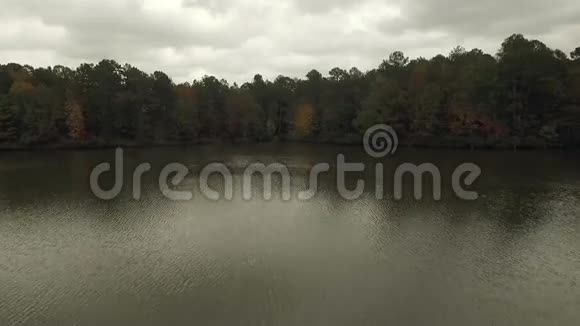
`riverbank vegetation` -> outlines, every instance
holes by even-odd
[[[240,85],[208,76],[190,83],[176,84],[163,72],[148,74],[130,65],[122,65],[112,60],[104,60],[96,64],[82,64],[74,70],[63,66],[37,68],[13,63],[0,65],[0,148],[42,147],[88,147],[121,144],[144,145],[225,141],[244,142],[286,140],[338,143],[358,143],[367,128],[378,123],[387,123],[395,128],[403,144],[421,146],[517,148],[574,147],[580,145],[580,47],[569,55],[559,50],[551,49],[541,42],[516,34],[506,39],[497,54],[491,56],[477,49],[469,50],[457,46],[450,54],[411,60],[401,52],[394,52],[375,69],[363,72],[356,68],[347,69],[334,68],[326,75],[312,69],[303,79],[280,76],[271,81],[257,74],[251,82]]]

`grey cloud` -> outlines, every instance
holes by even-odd
[[[550,1],[530,0],[500,0],[478,1],[450,0],[426,0],[420,1],[400,1],[401,17],[395,21],[385,22],[382,27],[385,30],[395,31],[408,30],[430,31],[437,30],[443,31],[461,38],[488,36],[498,36],[505,37],[515,33],[521,33],[539,35],[550,32],[562,26],[580,23],[580,3],[572,0],[554,0]]]
[[[231,7],[235,4],[235,0],[183,0],[181,5],[185,8],[202,8],[214,12],[225,12],[231,9]]]
[[[303,0],[296,0],[292,2],[296,8],[303,12],[312,13],[323,13],[331,11],[337,9],[349,9],[361,4],[361,0]]]
[[[41,19],[46,25],[64,27],[67,31],[72,44],[81,46],[89,49],[93,47],[108,47],[114,50],[115,47],[139,48],[164,47],[180,47],[192,44],[221,47],[236,46],[241,42],[235,34],[228,33],[228,29],[233,27],[226,17],[209,13],[202,10],[193,10],[179,13],[179,17],[166,13],[149,12],[144,9],[143,2],[134,0],[122,1],[77,1],[67,0],[56,2],[51,5],[44,5],[46,1],[32,0],[5,0],[4,13],[12,11],[12,15],[18,15],[32,17]],[[66,50],[72,50],[69,46]]]
[[[147,71],[164,70],[178,81],[188,81],[209,73],[241,83],[258,72],[271,79],[280,73],[300,78],[311,69],[317,69],[324,73],[334,66],[346,68],[357,66],[362,70],[373,69],[393,50],[404,50],[408,55],[429,57],[439,53],[447,54],[453,46],[479,47],[489,52],[495,52],[503,39],[513,33],[519,32],[545,41],[548,45],[561,47],[566,53],[580,44],[580,3],[575,0],[554,0],[550,2],[535,0],[492,0],[488,1],[458,0],[186,0],[3,0],[0,12],[0,62],[13,61],[35,65],[56,64],[76,64],[83,61],[97,61],[103,58],[112,58],[121,62],[128,62]]]

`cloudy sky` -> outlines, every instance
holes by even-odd
[[[516,32],[542,40],[550,46],[569,52],[580,44],[580,1],[576,0],[268,0],[0,0],[0,63],[15,62],[37,66],[61,64],[75,67],[81,62],[96,62],[106,57],[134,65],[147,72],[162,70],[178,82],[187,81],[209,74],[239,82],[249,80],[257,72],[270,79],[279,74],[302,78],[309,69],[315,68],[325,73],[335,66],[346,68],[356,66],[363,70],[374,68],[393,50],[402,50],[411,57],[431,57],[437,53],[447,54],[456,44],[470,48],[477,47],[494,54],[504,38]]]

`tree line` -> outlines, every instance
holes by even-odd
[[[476,49],[468,51],[458,46],[448,54],[411,60],[399,51],[393,53],[375,69],[363,72],[356,68],[348,69],[334,68],[326,76],[313,69],[302,79],[280,76],[271,82],[260,75],[240,86],[209,75],[189,83],[176,84],[163,72],[148,74],[128,64],[122,65],[112,60],[103,60],[97,64],[84,63],[74,70],[63,66],[39,68],[12,63],[0,66],[0,145],[4,148],[61,145],[89,146],[130,144],[139,145],[217,141],[264,141],[287,140],[339,143],[358,143],[366,128],[379,123],[386,123],[395,128],[403,144],[422,146],[488,147],[497,148],[532,147],[570,147],[580,145],[580,47],[568,55],[537,40],[530,40],[516,33],[505,40],[495,56]]]

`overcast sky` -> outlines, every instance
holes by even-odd
[[[60,64],[75,67],[82,62],[96,62],[104,58],[111,58],[123,63],[129,63],[147,72],[163,70],[177,82],[188,81],[210,74],[233,81],[249,81],[257,72],[269,78],[282,74],[301,78],[313,67],[325,74],[333,67],[338,66],[346,69],[355,66],[365,71],[375,67],[393,50],[402,50],[411,57],[423,56],[429,58],[436,54],[447,54],[456,44],[471,48],[476,47],[495,54],[502,40],[516,32],[541,40],[568,53],[580,44],[580,1],[576,0],[335,0],[0,0],[0,63],[15,62],[40,66]]]

